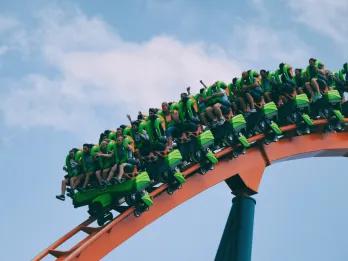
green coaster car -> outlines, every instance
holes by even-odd
[[[344,116],[342,113],[341,100],[342,100],[341,96],[338,91],[339,90],[331,90],[324,94],[324,98],[326,103],[325,109],[324,107],[323,112],[325,118],[328,119],[329,123],[327,127],[329,131],[333,130],[334,129],[338,131],[340,131],[344,128],[345,124],[344,120]]]
[[[262,118],[258,125],[260,131],[266,135],[267,136],[273,136],[271,140],[276,141],[282,136],[283,133],[276,122],[273,120],[277,120],[278,116],[278,110],[276,105],[274,102],[270,102],[265,104],[261,110]],[[266,137],[265,142],[268,143],[268,137]]]
[[[80,191],[72,195],[73,204],[75,208],[88,205],[89,209],[88,211],[90,215],[96,217],[99,225],[103,225],[108,220],[113,217],[110,210],[117,208],[122,202],[124,199],[128,205],[139,207],[146,209],[154,203],[145,190],[151,183],[148,173],[144,171],[139,174],[131,180],[127,180],[119,184],[115,184],[107,187],[95,188],[85,191]]]
[[[249,148],[251,145],[248,141],[248,140],[243,133],[244,132],[246,132],[247,124],[247,123],[243,115],[242,114],[238,114],[230,119],[230,123],[232,128],[234,137],[238,137],[237,138],[241,145],[245,148]]]
[[[200,134],[197,138],[198,144],[200,149],[205,150],[206,150],[213,146],[214,144],[214,137],[211,131],[209,130],[207,130]]]
[[[177,149],[176,149],[172,151],[165,157],[165,162],[167,166],[167,170],[163,173],[164,179],[164,181],[168,183],[168,188],[167,190],[168,194],[172,194],[174,191],[182,186],[182,184],[186,182],[185,178],[181,172],[178,166],[182,163],[182,156],[179,150]]]
[[[305,94],[300,94],[295,96],[294,103],[295,105],[294,112],[289,116],[292,120],[297,126],[297,134],[300,135],[304,134],[304,133],[308,134],[310,133],[310,129],[314,124],[310,116],[309,116],[311,113],[310,108],[310,104],[308,96]]]
[[[217,164],[218,160],[215,156],[213,152],[211,150],[215,144],[215,140],[213,135],[211,131],[209,130],[204,131],[204,132],[197,136],[197,146],[194,157],[195,161],[195,162],[200,163],[201,167],[201,173],[204,174],[216,164]]]
[[[276,104],[273,102],[268,102],[270,103],[266,103],[263,107],[262,110],[264,117],[271,120],[277,117],[278,115],[278,110]]]

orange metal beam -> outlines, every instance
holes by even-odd
[[[229,154],[233,150],[228,148],[216,154],[222,159],[214,169],[204,176],[196,175],[189,177],[184,185],[183,189],[177,191],[171,196],[164,192],[167,187],[165,184],[150,194],[154,197],[154,206],[139,218],[134,217],[132,208],[121,214],[99,231],[92,229],[86,229],[87,223],[83,223],[65,236],[53,244],[33,260],[40,260],[49,253],[55,251],[60,257],[56,260],[98,260],[107,254],[137,232],[172,209],[189,199],[212,186],[237,174],[241,177],[246,186],[252,191],[257,192],[260,184],[264,169],[270,164],[275,161],[293,157],[297,155],[303,155],[314,152],[327,151],[332,152],[333,155],[346,155],[348,152],[348,133],[330,133],[328,134],[314,134],[297,137],[285,138],[276,143],[273,143],[267,146],[256,146],[248,150],[246,154],[232,160],[224,160],[223,157]],[[62,243],[81,230],[90,232],[92,233],[66,253],[54,250]],[[196,165],[183,172],[187,176],[195,172],[199,167]],[[291,131],[295,129],[295,125],[290,125],[282,128],[284,131]],[[257,141],[263,138],[263,135],[258,135],[251,138],[252,141]],[[325,124],[326,120],[319,120],[314,123],[320,125]],[[331,153],[327,153],[322,156],[330,156]]]

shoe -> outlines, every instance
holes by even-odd
[[[58,200],[65,201],[65,195],[56,195],[56,197]]]

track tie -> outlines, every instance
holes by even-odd
[[[65,256],[71,253],[71,251],[66,251],[52,250],[47,251],[52,255],[57,258]]]
[[[81,232],[82,231],[90,235],[90,234],[100,231],[101,229],[100,227],[98,228],[85,226],[81,228]]]

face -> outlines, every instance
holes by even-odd
[[[293,76],[294,75],[293,68],[291,66],[289,69],[289,75]]]
[[[118,128],[116,132],[117,137],[118,136],[122,135],[122,129],[120,128]]]
[[[149,118],[153,118],[152,119],[156,117],[156,116],[153,110],[150,110],[149,113]]]
[[[295,74],[296,76],[300,76],[301,74],[301,70],[297,69],[295,69]]]
[[[248,74],[247,72],[243,72],[242,74],[242,78],[245,79],[247,78]]]
[[[163,104],[162,102],[162,110],[164,111],[168,111],[168,103],[164,102]]]
[[[313,66],[315,65],[316,60],[314,59],[310,59],[309,62],[310,65]]]
[[[261,77],[265,77],[266,75],[266,71],[265,70],[261,70],[260,73]]]
[[[105,139],[101,144],[102,149],[103,148],[106,148],[108,143]]]
[[[74,157],[74,151],[70,151],[69,153],[70,157]]]
[[[118,145],[122,144],[123,140],[123,137],[121,136],[120,135],[117,139],[117,144],[120,144]]]
[[[88,153],[89,153],[90,150],[88,146],[83,146],[83,152]]]

